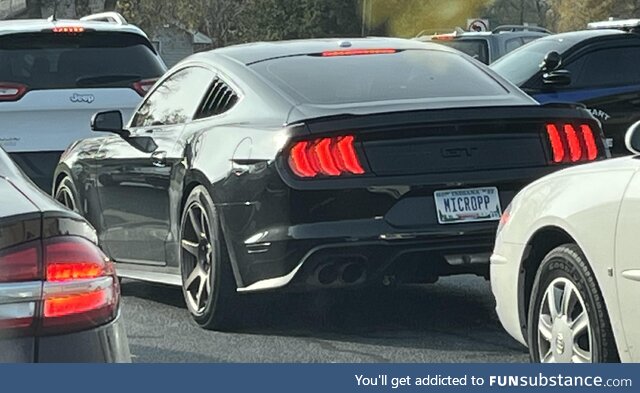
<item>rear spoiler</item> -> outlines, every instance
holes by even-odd
[[[542,105],[510,106],[478,107],[433,109],[366,114],[340,114],[303,120],[295,123],[303,123],[311,134],[316,134],[369,127],[382,128],[399,124],[408,125],[469,122],[478,121],[493,121],[502,119],[515,120],[549,120],[570,118],[598,122],[583,104],[563,103],[549,103]]]

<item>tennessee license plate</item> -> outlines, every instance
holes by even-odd
[[[499,220],[502,214],[498,190],[496,187],[452,190],[435,191],[434,197],[437,211],[438,221],[441,224],[466,223],[470,222],[493,221]]]

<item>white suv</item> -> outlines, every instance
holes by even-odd
[[[74,20],[16,20],[0,21],[0,120],[0,144],[31,179],[44,190],[50,191],[54,169],[62,152],[73,142],[90,135],[90,118],[95,112],[116,109],[129,116],[155,81],[167,70],[165,65],[143,31],[125,21],[123,17],[115,13],[105,13]]]

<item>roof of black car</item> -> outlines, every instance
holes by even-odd
[[[441,45],[425,43],[413,40],[394,38],[350,38],[336,39],[319,39],[297,40],[274,42],[262,42],[231,46],[214,50],[207,53],[227,56],[245,64],[250,64],[269,59],[300,55],[352,49],[380,49],[385,48],[402,50],[411,49],[429,49],[446,50]]]
[[[542,40],[550,40],[565,39],[576,42],[596,37],[608,36],[622,34],[631,34],[622,30],[614,29],[594,29],[592,30],[585,30],[575,31],[550,35],[540,38]]]

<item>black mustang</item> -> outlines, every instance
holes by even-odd
[[[55,175],[54,197],[85,216],[97,229],[103,250],[116,261],[119,276],[182,286],[188,308],[198,324],[206,328],[220,328],[230,323],[239,294],[276,289],[342,288],[382,282],[434,282],[439,276],[467,273],[486,275],[496,227],[504,209],[518,190],[532,180],[563,166],[603,158],[607,153],[598,123],[581,106],[541,106],[477,61],[442,45],[397,39],[358,39],[350,40],[314,40],[242,45],[194,55],[173,68],[150,92],[126,127],[119,112],[103,112],[93,118],[92,129],[112,134],[76,142],[63,155]]]

